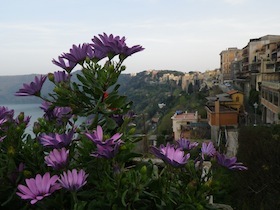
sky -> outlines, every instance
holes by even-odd
[[[134,73],[146,70],[175,70],[184,72],[212,70],[220,67],[220,52],[230,47],[236,47],[241,49],[247,45],[250,39],[257,38],[270,34],[275,35],[280,35],[280,15],[279,10],[280,0],[149,0],[31,0],[13,0],[9,1],[1,1],[0,12],[0,76],[7,75],[42,74],[61,70],[50,61],[68,50],[75,44],[90,43],[93,36],[104,33],[125,36],[128,47],[140,44],[146,49],[129,57],[123,62],[127,68],[124,73]]]

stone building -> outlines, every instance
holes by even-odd
[[[241,50],[235,47],[231,47],[226,50],[223,50],[220,54],[220,66],[223,77],[221,82],[223,82],[226,80],[231,80],[233,79],[232,76],[231,68],[230,67],[232,62],[235,61],[240,60],[241,56]]]
[[[200,121],[201,117],[198,113],[197,110],[195,113],[191,113],[179,111],[176,111],[174,115],[171,117],[172,121],[173,132],[174,136],[174,140],[177,140],[181,138],[191,139],[191,132],[192,128],[191,127],[191,123],[197,123]]]

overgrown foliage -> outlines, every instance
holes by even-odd
[[[244,210],[249,210],[253,209],[260,210],[273,210],[280,209],[280,199],[279,201],[280,193],[280,150],[280,125],[274,125],[270,127],[256,126],[258,127],[244,127],[240,129],[238,157],[248,166],[249,170],[243,173],[238,173],[232,174],[233,186],[235,193],[231,195],[233,200],[232,205],[235,205],[237,209]]]

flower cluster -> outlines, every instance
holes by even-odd
[[[207,187],[204,177],[201,166],[205,161],[214,160],[220,165],[231,170],[246,170],[247,168],[235,158],[229,158],[217,152],[212,141],[200,143],[191,141],[187,139],[180,139],[175,142],[151,147],[151,154],[142,154],[138,152],[135,143],[139,140],[135,134],[135,128],[134,119],[136,115],[131,109],[131,104],[125,96],[119,94],[117,83],[120,73],[126,69],[122,64],[126,58],[145,49],[138,44],[128,48],[125,37],[103,34],[93,37],[90,43],[73,45],[69,51],[52,60],[53,64],[63,69],[46,75],[36,75],[34,81],[29,84],[25,84],[14,94],[18,96],[34,96],[42,100],[41,108],[44,112],[43,116],[37,119],[33,126],[33,135],[24,131],[29,124],[30,118],[22,113],[14,118],[14,111],[4,107],[0,107],[0,148],[1,152],[0,163],[0,204],[7,209],[135,209],[199,209],[207,204],[207,199],[211,192],[211,187]],[[47,79],[54,84],[53,91],[46,96],[42,95],[42,87]],[[77,65],[80,69],[75,75],[71,73]],[[99,60],[106,59],[101,66]]]
[[[137,52],[144,50],[143,46],[137,45],[132,47],[128,47],[125,42],[125,37],[120,38],[119,36],[114,36],[111,34],[108,36],[105,32],[103,35],[99,33],[99,37],[95,36],[92,40],[93,43],[84,43],[81,45],[73,45],[69,53],[64,53],[58,57],[58,61],[53,58],[53,63],[58,66],[69,72],[73,71],[72,70],[77,64],[82,63],[88,58],[97,61],[101,60],[107,56],[111,59],[116,55],[120,55],[123,61],[127,57]]]
[[[64,188],[70,191],[76,191],[86,184],[86,179],[88,175],[82,170],[81,169],[78,173],[76,169],[71,170],[73,171],[62,172],[64,173],[59,176],[55,175],[51,177],[49,172],[45,173],[42,177],[40,174],[37,174],[35,178],[25,179],[26,185],[27,186],[19,184],[18,188],[19,192],[17,192],[17,196],[18,194],[22,199],[31,200],[30,203],[33,204],[41,200],[45,197],[50,196],[53,192],[62,188]]]
[[[190,151],[200,145],[196,142],[191,142],[190,140],[181,138],[177,141],[177,145],[172,145],[168,142],[166,146],[160,144],[159,148],[153,146],[150,151],[157,157],[161,159],[165,162],[175,167],[182,166],[186,165],[188,159],[190,159]],[[229,158],[225,154],[221,154],[217,152],[213,143],[214,142],[208,141],[210,142],[203,142],[200,151],[200,156],[193,158],[197,161],[204,161],[207,156],[211,158],[216,159],[218,164],[231,170],[248,170],[242,163],[238,163],[236,157]],[[185,149],[187,153],[184,152]]]

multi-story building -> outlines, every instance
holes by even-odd
[[[268,44],[264,46],[263,56],[261,57],[260,62],[261,72],[258,79],[258,83],[260,87],[259,89],[261,93],[260,96],[260,102],[262,106],[262,121],[265,123],[280,123],[279,119],[280,117],[280,41]]]
[[[256,101],[260,106],[262,110],[262,121],[265,123],[279,123],[280,111],[280,40],[280,35],[267,35],[259,38],[251,39],[246,46],[242,48],[240,57],[231,61],[230,67],[234,83],[240,87],[244,93],[245,99],[248,99],[251,90],[260,91],[260,102]],[[221,53],[221,69],[225,70],[221,72],[224,73],[224,78],[228,78],[228,74],[227,70],[228,65],[226,57],[227,50]]]
[[[232,62],[240,59],[241,55],[241,50],[235,47],[231,47],[233,48],[228,48],[227,50],[223,50],[220,54],[220,66],[223,77],[221,82],[225,81],[226,80],[231,80],[233,79],[232,76],[231,68],[230,67]]]
[[[270,63],[271,59],[276,57],[275,50],[276,42],[280,41],[280,35],[267,35],[262,37],[254,39],[250,39],[249,43],[242,49],[242,58],[240,59],[241,63],[239,67],[239,71],[235,69],[236,77],[235,81],[242,87],[246,99],[249,99],[249,94],[251,89],[259,90],[259,85],[261,82],[262,78],[261,74],[265,71],[266,68],[271,69],[275,65]]]

